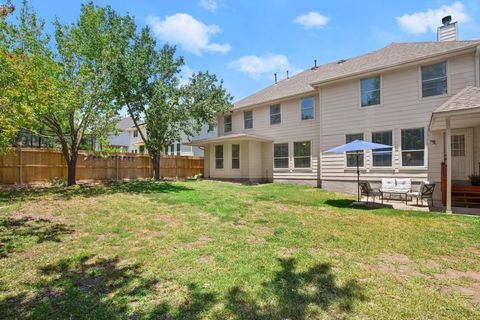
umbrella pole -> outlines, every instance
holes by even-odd
[[[359,153],[357,149],[356,153],[356,157],[357,173],[357,201],[360,202],[360,192],[359,185],[360,179],[359,162]]]

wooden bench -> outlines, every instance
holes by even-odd
[[[452,185],[452,205],[457,206],[471,208],[480,208],[480,186]]]

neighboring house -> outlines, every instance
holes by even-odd
[[[204,139],[209,137],[216,136],[216,130],[211,131],[209,132],[207,127],[205,126],[200,133],[191,139],[189,139],[184,135],[182,135],[182,140],[168,146],[168,150],[164,151],[163,154],[171,155],[194,156],[203,156],[204,152],[203,148],[196,146],[186,145],[190,140],[195,139]],[[139,132],[136,127],[133,125],[125,130],[128,135],[128,152],[135,153],[146,153],[147,151],[145,145]],[[145,136],[147,136],[146,130],[146,126],[144,124],[140,124],[139,126]]]
[[[117,122],[116,127],[118,131],[117,133],[110,133],[107,138],[107,140],[110,145],[110,147],[115,148],[121,149],[123,151],[128,151],[129,145],[129,141],[130,137],[127,129],[131,128],[134,124],[131,117],[126,117],[121,119]]]
[[[315,184],[332,191],[356,193],[356,158],[349,154],[322,154],[327,149],[357,139],[392,145],[392,149],[365,152],[360,158],[361,176],[376,186],[383,177],[409,177],[417,184],[426,179],[439,183],[442,162],[447,160],[451,187],[452,182],[464,183],[479,165],[480,159],[480,41],[457,41],[457,24],[446,21],[439,31],[437,42],[394,43],[377,51],[353,58],[314,67],[264,89],[235,103],[230,113],[218,115],[219,136],[192,143],[205,148],[205,176],[217,179],[238,179],[252,181],[285,181]],[[438,183],[436,198],[440,198],[440,187]]]

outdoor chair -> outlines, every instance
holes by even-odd
[[[431,204],[432,207],[433,205],[433,193],[435,189],[435,185],[434,183],[430,183],[427,181],[425,181],[421,183],[421,184],[418,191],[414,192],[409,192],[406,196],[413,198],[411,199],[416,198],[416,203],[418,207],[419,203],[419,199],[421,203],[423,206],[423,200],[427,200],[427,205],[429,205],[429,200]]]
[[[379,196],[381,195],[380,191],[372,189],[372,188],[369,182],[363,181],[365,182],[360,182],[360,188],[361,196],[366,196],[367,198],[367,204],[369,201],[369,197],[371,197],[373,198],[373,202],[375,202],[375,196]]]

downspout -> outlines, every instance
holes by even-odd
[[[480,45],[476,47],[475,58],[475,85],[476,87],[480,87]]]

